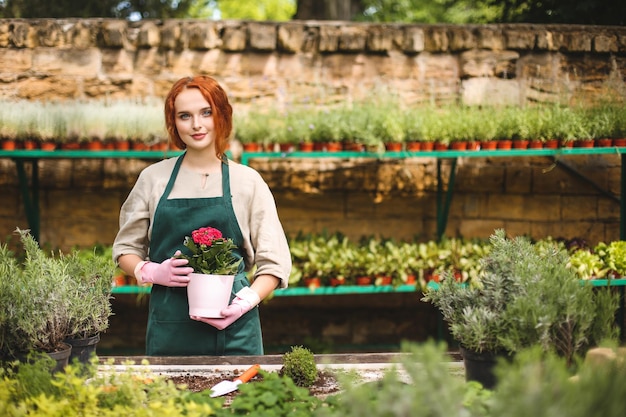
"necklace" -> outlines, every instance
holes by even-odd
[[[199,173],[202,177],[201,183],[201,187],[203,190],[206,186],[207,181],[210,174],[208,173]]]

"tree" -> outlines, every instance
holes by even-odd
[[[297,11],[294,18],[302,20],[354,20],[364,12],[364,0],[297,0]]]

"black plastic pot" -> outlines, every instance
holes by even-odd
[[[496,385],[496,377],[494,373],[494,368],[500,358],[510,358],[510,356],[502,352],[478,352],[466,349],[461,346],[459,348],[464,362],[466,377],[466,381],[476,381],[482,384],[486,389],[493,389]]]
[[[72,349],[71,354],[69,360],[70,363],[77,359],[81,363],[88,363],[92,356],[96,354],[96,350],[97,344],[100,340],[100,335],[98,334],[89,338],[75,339],[65,339],[65,342],[71,345]]]

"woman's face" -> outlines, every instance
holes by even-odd
[[[208,148],[215,149],[215,141],[214,124],[211,106],[201,93],[197,88],[186,88],[177,96],[174,102],[175,120],[175,125],[178,133],[183,142],[187,145],[187,149],[191,149],[202,150]]]

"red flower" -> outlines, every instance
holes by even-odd
[[[213,242],[223,237],[222,233],[217,229],[210,227],[205,227],[192,231],[192,238],[195,243],[201,245],[211,246]]]

